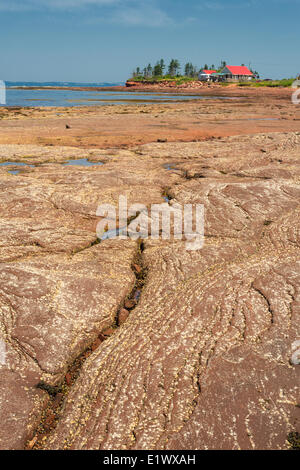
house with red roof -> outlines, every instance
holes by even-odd
[[[212,74],[214,74],[218,72],[215,70],[210,70],[204,69],[200,71],[199,76],[199,80],[202,81],[211,81],[212,79]]]
[[[254,77],[253,73],[250,71],[248,67],[244,66],[234,66],[226,65],[220,73],[221,74],[218,74],[221,80],[230,81],[244,81],[253,79]]]

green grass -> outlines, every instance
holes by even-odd
[[[264,87],[272,87],[270,88],[279,87],[291,87],[293,83],[296,80],[293,78],[290,79],[275,80],[269,81],[261,81],[245,82],[241,82],[240,81],[239,86]]]

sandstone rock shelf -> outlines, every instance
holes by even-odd
[[[0,334],[6,345],[6,363],[0,366],[0,413],[1,419],[0,442],[3,449],[288,449],[299,432],[299,368],[295,346],[300,338],[300,165],[300,134],[298,130],[278,132],[277,121],[261,123],[268,131],[217,138],[199,142],[154,142],[123,149],[0,143],[0,161],[21,161],[35,165],[13,176],[0,166]],[[120,193],[127,196],[129,204],[141,203],[147,206],[163,202],[166,191],[171,204],[202,203],[205,207],[205,243],[203,249],[190,253],[180,240],[97,240],[97,206],[104,203],[117,204]],[[92,167],[62,166],[62,161],[87,158],[106,164]]]

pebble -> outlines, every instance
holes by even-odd
[[[118,320],[118,324],[121,325],[124,323],[125,323],[129,316],[129,311],[125,309],[121,309],[119,313]]]
[[[66,373],[65,378],[66,382],[68,386],[71,385],[71,375],[68,371],[68,373]]]
[[[124,304],[125,308],[127,309],[131,309],[135,307],[136,305],[136,304],[135,300],[129,299],[127,299]]]
[[[141,273],[142,271],[142,269],[139,265],[135,264],[133,266],[135,270],[137,273]]]
[[[52,426],[54,422],[55,418],[55,414],[51,411],[50,410],[47,414],[47,416],[44,423],[44,428],[45,430],[49,430]]]
[[[34,446],[38,439],[38,438],[36,435],[32,440],[28,442],[27,447],[28,450],[31,450]]]
[[[113,328],[109,328],[105,330],[104,330],[102,334],[103,336],[108,337],[113,335],[115,331],[115,329]]]
[[[62,400],[64,396],[63,393],[57,393],[57,394],[54,399],[52,404],[53,408],[57,408],[61,403]]]
[[[100,338],[98,337],[93,343],[91,347],[92,351],[94,351],[99,347],[102,342]]]

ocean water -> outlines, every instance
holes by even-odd
[[[64,87],[100,87],[123,86],[125,83],[85,83],[63,82],[6,82],[6,104],[0,106],[17,107],[58,107],[108,105],[133,104],[160,102],[185,101],[193,99],[214,99],[214,96],[184,95],[161,93],[126,92],[118,91],[85,91],[62,89],[58,90],[50,88],[55,86]],[[33,90],[28,87],[46,87],[42,89]]]
[[[126,84],[123,82],[118,82],[114,83],[108,82],[97,82],[93,83],[79,82],[15,82],[7,81],[5,82],[7,87],[16,87],[14,86],[21,87],[19,86],[27,87],[36,86],[51,87],[55,86],[64,87],[102,87],[119,86],[123,86]]]

